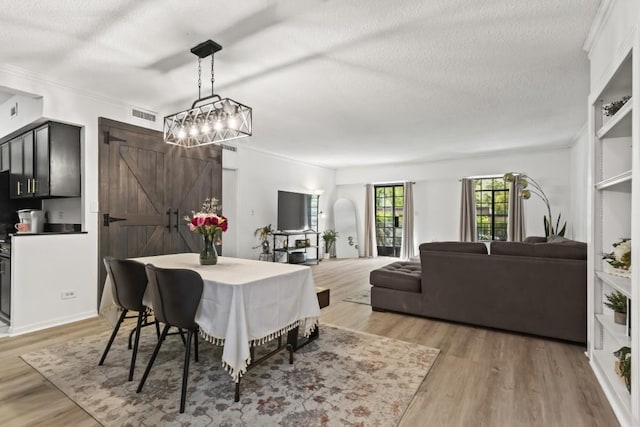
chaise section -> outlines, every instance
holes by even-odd
[[[370,273],[370,283],[373,285],[371,291],[371,306],[374,311],[386,311],[386,310],[412,313],[420,309],[421,275],[421,264],[418,262],[409,262],[399,261],[375,270]]]
[[[372,285],[406,292],[421,292],[421,264],[418,262],[410,262],[398,261],[370,272],[370,282]]]

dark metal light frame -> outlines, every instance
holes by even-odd
[[[164,142],[189,148],[247,137],[252,135],[252,108],[229,98],[222,98],[214,92],[214,54],[222,49],[222,46],[211,40],[207,40],[191,49],[192,53],[198,57],[198,98],[192,103],[192,108],[164,117]],[[211,55],[211,96],[201,97],[201,60]],[[210,100],[211,102],[198,106],[202,102]]]

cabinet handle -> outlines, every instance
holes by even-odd
[[[17,195],[21,195],[22,193],[22,185],[21,181],[18,181],[17,184]]]
[[[179,211],[177,208],[174,213],[175,213],[176,217],[176,222],[175,227],[179,232],[179,222],[180,220],[179,215]]]
[[[27,193],[31,193],[31,180],[29,177],[27,180]]]
[[[34,179],[33,178],[32,188],[33,186],[32,190],[34,194],[37,193],[38,189],[37,191],[37,185],[38,181]]]
[[[171,211],[169,208],[166,212],[167,218],[167,223],[166,228],[170,231],[168,231],[170,234],[171,230]]]

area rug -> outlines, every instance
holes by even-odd
[[[350,295],[342,300],[345,301],[362,304],[369,305],[371,304],[371,289],[367,288],[356,293]]]
[[[135,391],[154,344],[155,336],[151,331],[142,334],[134,381],[127,382],[130,351],[126,347],[126,333],[118,337],[102,367],[97,364],[108,338],[108,332],[20,356],[24,360],[100,423],[109,426],[153,426],[170,425],[193,426],[322,426],[345,425],[396,426],[440,352],[436,349],[322,324],[320,338],[297,351],[294,364],[289,365],[287,351],[282,351],[245,374],[241,382],[241,397],[239,402],[233,402],[234,385],[221,364],[221,349],[201,340],[199,362],[191,364],[185,414],[179,414],[179,406],[184,348],[178,336],[169,337],[163,346],[141,394]]]

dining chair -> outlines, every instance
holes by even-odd
[[[194,350],[196,363],[198,359],[198,336],[199,329],[195,319],[196,314],[203,291],[203,280],[197,272],[185,269],[166,269],[147,264],[146,269],[149,289],[156,319],[165,324],[157,344],[150,359],[137,389],[137,393],[141,392],[153,364],[170,327],[174,326],[187,331],[180,403],[180,413],[184,413],[191,344],[192,340],[195,334]]]
[[[159,335],[159,326],[156,321],[149,323],[149,317],[152,311],[143,304],[143,298],[147,285],[147,278],[144,264],[132,260],[118,259],[108,256],[103,259],[107,272],[113,285],[113,297],[115,303],[122,311],[100,360],[98,365],[102,366],[124,319],[137,317],[137,323],[135,328],[131,333],[136,335],[132,353],[128,380],[132,381],[133,377],[139,342],[141,327],[156,324],[156,334]],[[134,311],[138,312],[137,316],[127,316],[128,311]],[[131,334],[129,334],[129,346],[131,350]]]

